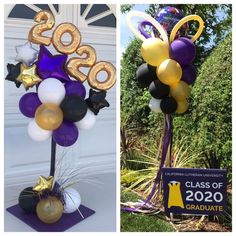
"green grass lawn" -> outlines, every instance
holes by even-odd
[[[174,231],[173,227],[167,222],[158,218],[157,216],[153,215],[147,215],[139,213],[132,213],[121,211],[121,232],[170,232]],[[132,201],[136,201],[141,198],[139,197],[133,193],[127,192],[121,194],[121,201],[123,202]]]

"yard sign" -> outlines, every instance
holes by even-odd
[[[166,213],[185,214],[213,215],[221,214],[225,212],[227,193],[227,183],[226,170],[214,169],[199,169],[177,168],[163,168],[163,178],[164,200],[164,205]]]

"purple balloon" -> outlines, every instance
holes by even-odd
[[[144,28],[145,28],[146,25],[151,26],[153,26],[150,22],[145,20],[145,21],[140,22],[138,26],[138,29],[142,35],[146,38],[150,38],[152,36],[146,32]]]
[[[65,66],[67,59],[68,56],[64,54],[54,55],[51,54],[45,46],[41,45],[40,44],[40,49],[39,53],[38,60],[36,63],[37,67],[37,73],[43,80],[49,78],[56,78],[63,82],[71,81],[69,76],[68,75],[65,70]]]
[[[72,145],[77,141],[78,137],[79,134],[78,129],[74,123],[67,121],[64,120],[60,127],[53,131],[53,138],[56,143],[61,146],[67,147]]]
[[[195,82],[197,74],[196,71],[195,67],[192,64],[182,67],[182,76],[181,80],[182,80],[188,84],[189,85],[193,84]]]
[[[196,50],[195,46],[191,40],[185,37],[181,37],[181,38],[175,40],[171,43],[170,48],[170,58],[178,62],[181,66],[185,66],[189,64],[191,64],[194,59],[196,54]]]
[[[70,81],[72,82],[67,82],[65,85],[66,95],[77,95],[84,99],[86,95],[86,90],[83,84],[79,81]]]
[[[29,92],[31,93],[27,93],[22,96],[19,102],[19,108],[22,114],[26,116],[27,117],[33,118],[37,109],[41,104],[41,103],[38,97],[38,94],[34,92]]]

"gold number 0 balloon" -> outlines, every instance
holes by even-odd
[[[83,56],[83,54],[85,54],[87,55],[83,58],[77,58],[75,57],[70,59],[67,64],[67,70],[70,75],[80,81],[83,82],[87,79],[87,75],[86,75],[79,70],[80,67],[89,67],[93,66],[96,61],[96,52],[94,48],[88,45],[83,45],[79,47],[76,52],[79,56]]]
[[[76,51],[77,48],[79,47],[81,39],[80,31],[78,30],[76,26],[70,23],[63,23],[59,25],[58,25],[54,31],[53,34],[52,38],[52,42],[54,46],[59,52],[67,54],[71,54]],[[64,33],[69,33],[71,36],[71,42],[68,44],[64,44],[62,41],[62,37]]]
[[[32,27],[28,35],[28,40],[34,43],[39,44],[50,45],[51,41],[51,38],[44,36],[42,36],[42,33],[45,31],[52,29],[55,23],[55,19],[52,13],[46,10],[45,10],[37,13],[34,18],[34,21],[40,23]]]
[[[200,16],[196,15],[190,15],[188,16],[187,16],[183,18],[176,24],[172,30],[171,34],[170,35],[170,41],[171,43],[174,39],[177,32],[183,24],[184,24],[189,21],[194,20],[192,21],[197,21],[199,22],[199,26],[198,30],[194,36],[193,36],[191,40],[192,40],[192,42],[196,41],[200,36],[204,28],[204,22]]]
[[[116,80],[116,70],[114,66],[111,63],[103,61],[99,61],[101,62],[98,62],[93,66],[89,72],[88,77],[88,82],[91,87],[98,90],[107,90],[113,86],[115,84]],[[105,81],[101,81],[103,82],[97,80],[97,74],[102,71],[104,71],[107,73],[107,77]]]

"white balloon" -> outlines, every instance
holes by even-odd
[[[66,93],[64,85],[57,79],[53,78],[49,78],[44,80],[40,83],[40,84],[38,88],[38,96],[41,102],[44,103],[52,103],[58,105],[59,105],[64,98]]]
[[[38,141],[44,141],[50,138],[52,134],[52,131],[46,130],[43,129],[38,126],[35,120],[36,119],[32,119],[28,125],[28,134],[33,140]]]
[[[149,101],[149,106],[152,111],[157,113],[160,112],[161,112],[160,104],[162,100],[160,99],[151,98],[150,103]]]
[[[63,194],[65,203],[64,206],[64,213],[71,213],[77,210],[79,207],[81,203],[81,197],[79,193],[73,188],[69,187],[65,189],[64,190]]]
[[[75,123],[78,128],[78,129],[85,130],[89,129],[93,127],[96,121],[96,117],[94,113],[90,110],[88,109],[86,114],[84,118],[78,122]]]

